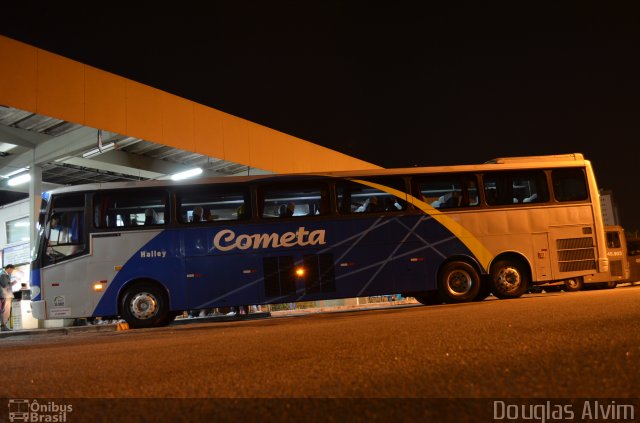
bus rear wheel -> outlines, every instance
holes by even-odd
[[[508,260],[500,260],[493,264],[491,268],[491,272],[490,285],[491,291],[497,298],[504,299],[518,298],[527,291],[529,283],[529,279],[524,266],[518,261]]]
[[[564,290],[568,292],[574,292],[582,290],[583,286],[583,282],[582,278],[578,277],[574,278],[570,278],[566,280],[565,279]]]
[[[165,325],[169,323],[168,318],[169,314],[167,294],[159,286],[149,283],[138,283],[128,288],[123,295],[121,305],[122,316],[131,328],[146,328]]]
[[[474,267],[466,262],[458,261],[446,263],[439,273],[439,277],[438,292],[441,299],[447,303],[459,303],[472,301],[476,298],[480,290],[480,276]]]

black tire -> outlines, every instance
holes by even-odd
[[[166,317],[163,321],[159,323],[159,326],[166,326],[172,323],[179,314],[182,314],[178,312],[169,312]]]
[[[574,292],[582,290],[584,285],[583,280],[582,278],[578,277],[574,278],[572,278],[565,280],[564,289],[565,291],[570,292]]]
[[[168,306],[169,302],[165,291],[157,285],[150,283],[138,283],[126,289],[121,302],[121,317],[128,323],[130,328],[145,328],[161,326],[168,324],[170,315]]]
[[[427,291],[420,293],[416,293],[412,295],[417,301],[424,305],[433,305],[442,304],[442,301],[439,296],[437,291]]]
[[[459,303],[468,302],[474,300],[480,291],[480,276],[474,267],[466,262],[458,261],[454,261],[446,264],[440,269],[438,281],[438,293],[442,301],[448,303]]]
[[[612,289],[616,288],[617,284],[617,281],[609,281],[605,286],[606,289]]]
[[[485,274],[485,276],[481,278],[481,281],[480,288],[476,297],[472,300],[476,302],[482,301],[488,297],[490,294],[491,296],[491,291],[489,285],[488,279]]]
[[[523,264],[519,261],[505,259],[496,261],[491,267],[491,277],[489,283],[491,291],[496,298],[505,299],[517,298],[526,293],[529,287],[529,274]]]

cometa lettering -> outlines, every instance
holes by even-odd
[[[237,236],[233,230],[227,229],[222,230],[215,235],[213,240],[214,248],[220,251],[229,251],[235,249],[243,250],[267,248],[274,248],[300,246],[305,246],[322,245],[326,244],[325,239],[325,230],[320,230],[308,231],[303,227],[299,227],[297,231],[293,232],[286,232],[282,234],[274,233],[253,234],[249,235],[245,234]]]

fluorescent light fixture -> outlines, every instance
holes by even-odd
[[[82,154],[83,158],[91,158],[101,154],[105,153],[114,149],[115,148],[115,144],[116,143],[112,142],[111,143],[105,144],[101,149],[95,148],[84,153]]]
[[[24,167],[11,172],[2,177],[9,178],[14,175],[21,173],[29,169],[28,167]]]
[[[173,180],[181,180],[196,176],[201,174],[204,171],[200,168],[195,168],[189,170],[177,173],[171,176],[172,181]]]
[[[25,173],[18,176],[12,178],[8,180],[7,184],[10,186],[16,186],[27,182],[30,181],[31,177],[29,173]]]

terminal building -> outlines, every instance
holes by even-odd
[[[600,197],[601,207],[603,218],[604,224],[609,226],[620,225],[620,220],[619,213],[617,205],[614,201],[613,192],[610,190],[604,190],[600,189]]]
[[[41,193],[57,187],[80,184],[165,179],[182,172],[198,172],[201,177],[369,169],[380,168],[375,165],[192,101],[0,35],[0,229],[0,249],[3,266],[9,263],[17,265],[16,278],[28,288],[31,243],[35,235]]]

